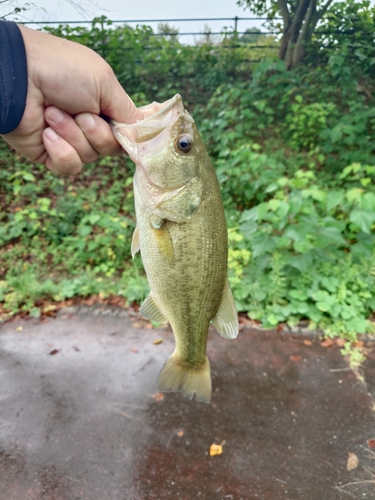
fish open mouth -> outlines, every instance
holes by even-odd
[[[183,104],[180,94],[176,94],[174,97],[168,100],[163,103],[154,102],[148,105],[139,108],[143,115],[144,119],[137,122],[138,125],[141,122],[145,122],[150,119],[156,120],[161,119],[164,115],[168,115],[171,109],[173,109],[176,105],[181,104],[181,109]]]
[[[145,142],[154,138],[169,127],[173,125],[184,110],[181,96],[177,93],[174,97],[163,103],[154,102],[148,105],[139,108],[144,118],[132,124],[127,124],[121,123],[111,120],[110,124],[113,132],[116,138],[130,156],[134,155],[135,144]]]
[[[127,124],[121,123],[111,120],[110,124],[114,135],[125,151],[136,164],[137,170],[142,170],[143,174],[143,181],[141,183],[147,192],[152,193],[157,202],[164,197],[166,191],[170,191],[171,185],[167,189],[157,183],[151,179],[147,168],[144,162],[145,157],[150,156],[151,151],[154,158],[169,146],[170,138],[170,133],[171,129],[185,112],[181,95],[177,94],[174,97],[162,103],[154,102],[150,104],[139,108],[144,118],[132,124]],[[173,192],[178,192],[184,185],[173,185]]]

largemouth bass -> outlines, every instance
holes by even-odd
[[[220,189],[215,172],[193,119],[183,106],[181,96],[177,95],[164,103],[153,103],[140,109],[145,118],[131,125],[112,122],[112,129],[116,138],[135,163],[134,192],[137,224],[132,241],[132,256],[140,249],[142,259],[152,291],[140,308],[140,313],[145,317],[161,323],[169,322],[175,335],[176,348],[161,370],[158,381],[158,388],[162,391],[180,391],[187,396],[208,403],[211,398],[211,384],[210,365],[206,353],[208,328],[211,321],[221,336],[230,339],[236,338],[238,331],[238,319],[232,294],[227,279],[227,231]]]

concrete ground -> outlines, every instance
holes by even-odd
[[[361,382],[349,368],[337,347],[323,348],[317,338],[311,342],[302,337],[244,329],[235,341],[224,340],[214,331],[210,332],[208,348],[213,378],[213,397],[210,405],[190,401],[179,394],[161,394],[157,392],[156,382],[159,371],[174,347],[173,335],[169,329],[152,329],[149,324],[121,309],[99,306],[74,310],[62,310],[56,319],[19,321],[6,324],[0,329],[0,500],[143,500],[160,499],[304,500],[375,499],[375,431],[374,418],[375,358],[371,353],[365,368],[365,383]],[[222,455],[209,456],[211,444],[222,445]]]

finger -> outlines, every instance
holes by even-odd
[[[76,115],[75,120],[87,139],[99,154],[106,156],[115,156],[121,153],[123,151],[115,138],[108,123],[97,115],[89,113],[83,113]]]
[[[71,144],[70,144],[61,137],[51,128],[46,128],[43,133],[43,140],[45,148],[49,156],[45,159],[45,164],[48,169],[60,175],[76,175],[81,171],[82,165],[81,158]]]
[[[125,123],[129,124],[133,123],[144,118],[142,114],[122,87],[116,78],[112,70],[109,67],[109,72],[106,79],[104,79],[101,91],[101,99],[100,106],[101,112],[110,118],[115,120],[121,123]]]
[[[48,124],[56,133],[74,148],[83,163],[89,163],[95,161],[98,157],[98,153],[86,138],[84,133],[77,124],[72,116],[56,107],[51,106],[46,109],[45,114],[45,118]]]

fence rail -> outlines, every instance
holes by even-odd
[[[111,24],[132,24],[161,23],[184,22],[194,22],[211,21],[215,22],[224,21],[230,21],[234,23],[234,27],[233,30],[227,31],[200,31],[178,32],[176,35],[163,33],[150,33],[151,36],[179,36],[212,35],[221,35],[235,33],[239,35],[249,34],[247,31],[238,31],[238,23],[241,21],[267,21],[268,19],[264,17],[243,17],[235,16],[233,17],[199,18],[180,18],[158,19],[129,19],[111,20],[104,17],[99,17],[92,20],[52,21],[20,21],[19,24],[30,25],[38,25],[42,26],[55,25],[79,25],[98,24],[103,26],[109,23]],[[277,31],[262,31],[259,35],[275,35]],[[283,18],[275,18],[275,20],[280,20]]]
[[[85,20],[37,21],[16,21],[20,24],[27,25],[38,25],[42,26],[55,25],[88,25],[97,24],[102,25],[103,29],[105,25],[126,24],[166,23],[177,22],[193,22],[212,21],[216,22],[221,21],[231,21],[235,24],[233,30],[211,31],[200,31],[178,32],[176,34],[160,33],[150,33],[150,36],[176,36],[215,35],[222,35],[235,33],[237,35],[242,35],[247,34],[252,35],[281,35],[281,30],[279,29],[257,32],[252,33],[248,31],[238,31],[238,23],[241,21],[267,21],[270,19],[263,17],[237,17],[197,18],[180,18],[158,19],[133,19],[111,20],[103,16],[89,20]],[[347,30],[326,30],[319,33],[328,35],[332,34],[345,36],[358,34]],[[282,20],[282,18],[272,18],[273,21]],[[372,35],[366,34],[361,35],[365,37],[372,37]]]
[[[190,22],[213,21],[234,21],[235,25],[240,21],[246,20],[251,21],[266,21],[269,19],[262,17],[240,17],[236,16],[234,17],[212,18],[181,18],[159,19],[138,19],[116,20],[109,20],[112,24],[125,23],[137,23],[172,22]],[[90,24],[95,20],[74,20],[72,21],[23,21],[19,23],[21,24],[86,24]],[[100,22],[100,18],[94,19],[98,22]],[[281,20],[283,18],[274,18],[277,20]]]

